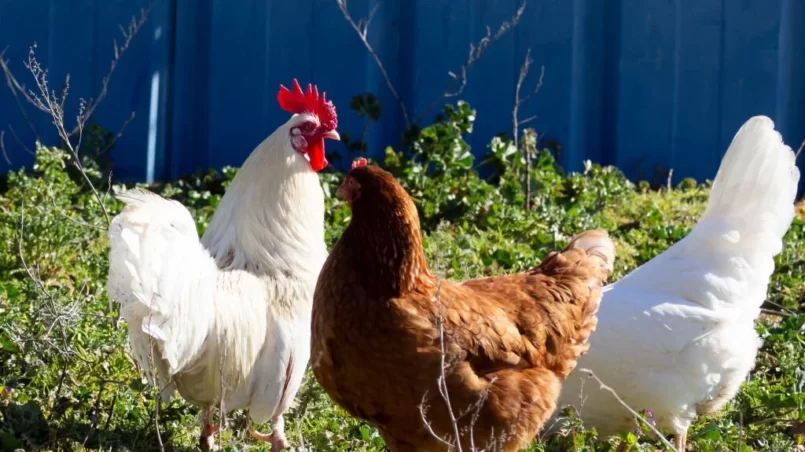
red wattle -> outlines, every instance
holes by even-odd
[[[323,170],[328,164],[325,156],[324,145],[324,138],[320,138],[312,141],[308,147],[308,155],[310,159],[311,168],[316,172]]]

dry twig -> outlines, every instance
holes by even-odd
[[[522,87],[528,75],[530,68],[534,61],[531,57],[531,49],[528,48],[524,62],[520,70],[515,92],[515,99],[512,114],[512,135],[516,149],[519,143],[519,127],[529,122],[533,121],[536,117],[533,116],[522,120],[519,119],[519,110],[522,105],[534,96],[541,90],[544,80],[545,70],[545,66],[541,66],[540,74],[536,86],[532,91],[525,95],[521,95]]]
[[[541,66],[540,76],[534,89],[525,95],[521,95],[522,87],[529,73],[530,67],[533,63],[531,56],[531,51],[530,47],[527,51],[523,65],[521,66],[515,91],[515,98],[512,113],[512,134],[515,149],[520,149],[519,136],[519,127],[535,119],[535,115],[520,121],[519,115],[520,107],[539,92],[543,84],[545,72],[545,67]],[[532,149],[527,143],[523,147],[526,159],[526,197],[525,204],[526,210],[531,210],[531,169]],[[534,145],[536,146],[536,135]]]
[[[90,99],[83,114],[76,126],[70,133],[70,135],[80,134],[86,122],[92,115],[101,101],[106,97],[110,80],[119,62],[121,57],[128,49],[133,39],[146,23],[149,15],[153,6],[153,2],[140,10],[140,15],[139,19],[133,17],[125,29],[122,25],[118,26],[123,38],[122,44],[119,45],[117,40],[113,40],[114,52],[114,57],[111,62],[108,72],[103,78],[101,84],[101,89],[95,99]]]
[[[35,155],[35,152],[32,150],[26,145],[24,143],[17,134],[13,127],[9,123],[8,128],[18,145],[26,151],[27,153],[31,155]]]
[[[348,0],[335,0],[344,17],[355,31],[379,68],[386,84],[392,94],[398,102],[407,125],[410,125],[407,109],[401,97],[396,90],[380,58],[371,44],[368,40],[368,31],[371,21],[380,4],[377,4],[371,9],[366,19],[360,19],[356,23],[348,9]]]
[[[128,49],[134,38],[146,23],[154,4],[150,4],[146,7],[140,10],[140,18],[132,17],[127,27],[119,26],[123,39],[120,45],[117,40],[113,40],[114,55],[108,71],[101,81],[101,89],[95,98],[84,103],[76,124],[66,135],[70,137],[80,134],[87,122],[108,93],[110,80],[118,65],[122,56]],[[19,108],[35,135],[39,136],[33,123],[28,116],[21,99],[43,112],[53,116],[53,111],[39,96],[57,98],[55,92],[49,92],[37,94],[18,81],[8,65],[8,61],[3,58],[4,50],[0,54],[0,68],[4,73],[8,87],[14,96]],[[62,116],[69,87],[70,75],[68,74],[62,89],[62,94],[56,103]],[[25,66],[31,71],[29,67],[32,50],[37,46],[34,44],[29,55],[29,59]],[[45,70],[43,75],[48,75]]]
[[[24,119],[31,129],[35,136],[39,136],[33,121],[29,117],[20,98],[21,95],[27,102],[27,103],[36,107],[36,103],[30,96],[27,89],[17,81],[8,65],[8,60],[3,59],[8,46],[0,53],[0,68],[3,72],[5,76],[7,84]]]
[[[421,122],[441,101],[461,95],[465,90],[468,80],[468,73],[471,68],[482,56],[490,46],[501,38],[509,31],[518,25],[526,6],[525,0],[510,20],[502,23],[494,34],[491,28],[487,26],[486,35],[476,43],[470,43],[468,58],[456,73],[452,71],[448,72],[450,80],[443,91],[417,116],[412,120],[404,101],[395,88],[381,59],[368,39],[368,31],[371,21],[380,5],[375,5],[370,11],[367,17],[355,21],[348,9],[348,0],[335,0],[345,19],[358,35],[362,43],[372,57],[379,69],[389,90],[398,102],[407,126],[415,125]]]
[[[164,445],[162,440],[159,422],[160,406],[162,399],[162,394],[165,388],[160,386],[159,381],[159,375],[154,358],[155,344],[152,336],[149,335],[149,369],[146,370],[150,375],[155,389],[156,391],[154,399],[154,425],[158,443],[161,452],[165,451]],[[153,320],[153,310],[149,309],[152,314],[149,314],[148,319],[150,325]],[[155,294],[151,300],[151,304],[154,304],[154,299],[157,295]],[[166,387],[173,382],[168,381]]]
[[[440,442],[447,446],[448,450],[455,450],[463,452],[461,441],[459,421],[469,414],[471,418],[468,426],[469,444],[469,452],[481,452],[485,449],[477,449],[474,440],[474,427],[479,417],[481,408],[488,398],[489,392],[496,379],[492,378],[487,387],[476,402],[471,405],[462,413],[456,415],[451,403],[446,378],[452,367],[452,363],[448,362],[445,343],[444,320],[444,305],[441,294],[442,278],[437,276],[437,290],[433,301],[438,304],[438,310],[436,316],[436,321],[439,334],[440,354],[440,373],[436,383],[440,396],[445,403],[453,432],[453,441],[440,436],[433,428],[427,416],[427,408],[428,392],[426,391],[420,404],[420,416],[429,434]],[[439,268],[438,254],[435,260],[435,268]],[[494,444],[494,437],[490,439]]]
[[[8,165],[11,166],[12,164],[7,154],[4,140],[5,132],[4,130],[0,130],[0,152]]]
[[[459,74],[452,72],[448,72],[451,80],[439,97],[433,100],[429,105],[417,118],[416,124],[426,117],[438,103],[444,100],[461,95],[465,90],[468,80],[468,74],[470,69],[481,57],[490,46],[501,38],[509,31],[518,25],[527,4],[526,0],[523,0],[523,2],[509,21],[503,22],[499,27],[497,31],[493,34],[491,28],[487,26],[487,34],[476,44],[470,43],[468,58],[459,70]],[[457,82],[459,84],[458,88],[453,88]]]
[[[659,430],[636,411],[623,401],[614,389],[604,383],[591,369],[581,368],[577,371],[588,373],[600,385],[600,389],[610,392],[614,396],[618,403],[630,412],[633,416],[636,419],[648,426],[657,436],[664,445],[669,449],[675,452],[677,452],[676,448],[671,444]]]
[[[121,45],[114,39],[114,55],[107,73],[102,79],[100,91],[96,97],[87,101],[81,98],[75,126],[68,130],[65,124],[64,109],[70,86],[70,74],[66,77],[59,95],[50,87],[47,69],[43,68],[35,55],[36,43],[29,50],[28,58],[24,65],[33,77],[38,92],[28,89],[16,79],[7,63],[0,52],[0,66],[6,78],[7,84],[15,98],[24,117],[36,135],[36,131],[20,99],[24,99],[29,104],[50,116],[60,138],[71,155],[73,165],[78,169],[103,211],[107,226],[111,220],[104,202],[104,198],[96,188],[83,165],[80,150],[84,129],[88,121],[108,92],[109,83],[121,57],[129,47],[133,39],[146,23],[153,5],[149,6],[141,10],[139,19],[133,17],[126,28],[120,26],[123,41]],[[125,123],[113,142],[122,135],[124,129],[133,118],[133,114]],[[72,140],[77,135],[75,144]]]

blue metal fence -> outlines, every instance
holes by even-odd
[[[471,141],[475,154],[482,154],[494,133],[511,130],[511,110],[519,68],[529,47],[536,65],[527,84],[533,86],[541,65],[546,69],[541,92],[521,109],[521,117],[536,117],[529,125],[561,145],[563,165],[578,170],[583,159],[618,165],[632,178],[653,178],[657,167],[674,168],[675,177],[712,178],[729,141],[742,122],[756,113],[770,115],[793,147],[805,137],[805,0],[529,0],[520,24],[492,46],[471,69],[464,97],[479,113]],[[376,65],[332,0],[156,0],[148,23],[122,59],[94,120],[107,130],[118,131],[133,111],[136,115],[112,151],[116,177],[132,179],[170,178],[201,168],[240,164],[257,143],[288,117],[274,102],[278,85],[294,78],[317,83],[339,107],[339,129],[360,136],[365,122],[348,108],[352,96],[367,91],[380,96],[384,115],[368,132],[369,151],[376,156],[388,145],[397,144],[404,125],[402,116]],[[459,71],[471,44],[512,16],[522,0],[351,0],[348,7],[357,20],[379,5],[368,35],[413,117],[422,112],[449,82],[448,71]],[[112,39],[119,38],[118,24],[124,24],[146,4],[146,0],[0,0],[0,48],[21,81],[33,85],[23,66],[32,42],[57,91],[68,71],[72,77],[68,113],[77,111],[78,99],[96,96],[113,55]],[[0,127],[13,168],[31,162],[30,150],[36,135],[49,144],[57,141],[48,117],[28,107],[29,125],[6,86],[0,86]],[[0,158],[0,171],[9,166]]]

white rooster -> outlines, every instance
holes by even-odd
[[[137,362],[150,375],[154,368],[164,398],[169,398],[175,390],[202,409],[201,449],[212,448],[217,427],[213,423],[213,409],[221,404],[225,411],[249,409],[249,432],[261,441],[272,442],[272,450],[287,448],[282,415],[294,399],[303,378],[309,356],[312,297],[319,272],[327,256],[324,240],[324,195],[316,172],[325,167],[324,138],[338,139],[335,107],[309,85],[304,93],[295,79],[293,92],[281,86],[277,99],[281,107],[294,115],[252,151],[225,193],[200,242],[191,213],[179,203],[138,188],[118,196],[127,206],[113,219],[109,234],[111,239],[110,270],[107,286],[110,298],[121,304],[121,316],[128,322],[130,346]],[[251,420],[261,423],[272,419],[274,429],[271,435],[260,434],[251,427]]]
[[[579,359],[578,368],[564,384],[560,405],[576,405],[585,424],[597,427],[599,433],[609,434],[635,426],[634,418],[611,394],[592,381],[581,387],[587,375],[578,369],[589,368],[635,410],[650,409],[660,426],[674,434],[676,449],[685,450],[687,430],[696,417],[719,410],[734,396],[754,364],[761,341],[754,329],[754,322],[766,297],[768,282],[774,268],[773,257],[782,250],[782,239],[794,218],[794,204],[799,178],[794,152],[785,144],[770,118],[759,116],[748,120],[737,133],[723,159],[711,191],[706,211],[689,235],[621,280],[605,288],[599,313],[597,331],[591,336],[589,353]]]

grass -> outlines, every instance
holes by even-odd
[[[167,450],[194,450],[198,438],[197,409],[177,398],[156,408],[156,396],[127,354],[126,325],[117,325],[104,291],[108,254],[103,210],[81,176],[70,170],[70,155],[57,149],[39,147],[33,171],[10,172],[2,183],[0,198],[0,450],[157,450],[160,439]],[[611,231],[619,249],[615,279],[658,254],[687,234],[704,209],[709,187],[686,180],[673,189],[654,189],[645,184],[632,185],[615,169],[589,165],[584,174],[564,175],[547,152],[534,152],[532,195],[534,207],[530,212],[521,207],[524,196],[522,159],[504,149],[505,141],[490,144],[492,159],[483,162],[487,176],[482,178],[467,165],[465,151],[451,140],[467,132],[460,103],[452,117],[423,130],[415,159],[406,159],[389,148],[384,164],[398,176],[415,197],[423,218],[426,251],[437,272],[454,279],[519,270],[536,264],[548,251],[564,245],[575,232],[600,227]],[[749,379],[735,400],[719,415],[700,419],[689,434],[689,447],[699,451],[758,450],[790,451],[805,442],[805,341],[802,262],[805,257],[805,222],[797,218],[788,233],[771,283],[766,310],[756,327],[766,342]],[[287,418],[288,437],[298,450],[339,451],[382,451],[384,444],[373,428],[355,420],[333,404],[309,374]],[[199,174],[150,188],[181,201],[190,208],[202,232],[235,170]],[[646,431],[625,432],[610,438],[599,438],[595,431],[584,430],[572,416],[569,428],[549,440],[533,444],[529,450],[658,450],[661,444]],[[267,450],[246,437],[244,413],[233,413],[221,440],[224,450]],[[327,196],[327,240],[332,245],[348,219],[347,207]],[[337,173],[321,175],[328,196],[341,178]],[[101,188],[104,178],[93,162],[85,161],[88,174]],[[114,214],[121,204],[107,197],[104,206]]]

